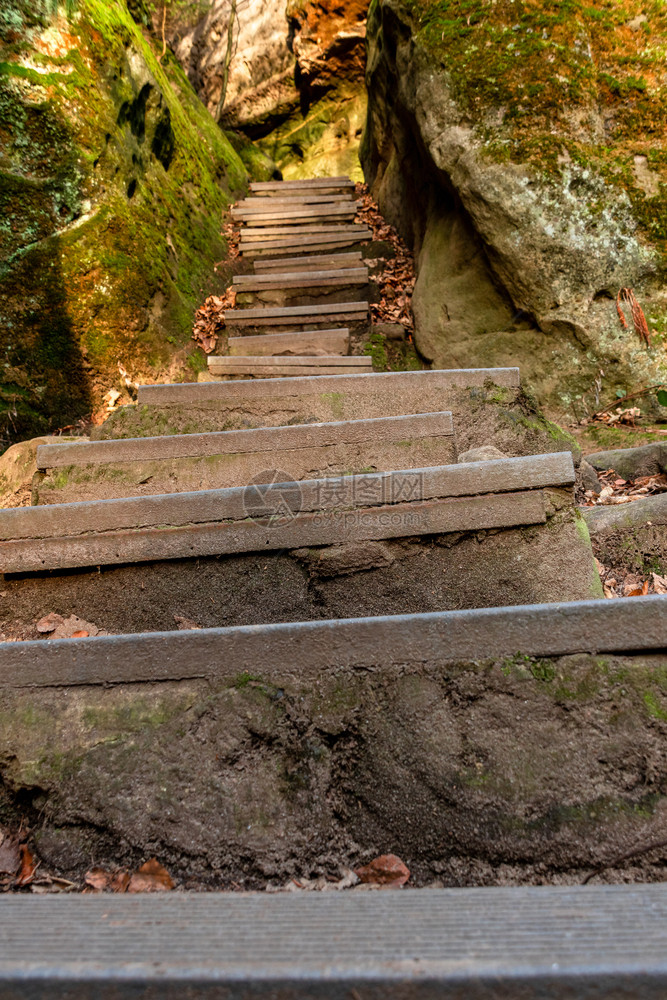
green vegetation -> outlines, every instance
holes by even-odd
[[[16,0],[11,11],[0,14],[0,117],[10,130],[0,170],[0,290],[4,299],[7,336],[0,346],[3,375],[0,387],[0,439],[36,434],[72,422],[98,408],[105,390],[119,386],[119,362],[136,381],[191,374],[188,358],[195,347],[190,340],[193,313],[212,286],[213,264],[224,256],[226,245],[220,234],[222,213],[246,184],[247,172],[230,144],[196,96],[178,63],[168,55],[162,58],[124,0],[78,0],[76,7]],[[135,16],[142,3],[132,2]]]
[[[549,172],[565,172],[575,165],[592,169],[608,183],[629,191],[635,212],[649,236],[667,252],[667,90],[663,71],[667,45],[667,4],[659,0],[414,0],[404,0],[414,20],[418,38],[445,67],[457,98],[465,104],[485,140],[488,155],[500,160],[530,162]],[[601,188],[599,205],[590,205],[591,211],[605,211],[605,196]]]

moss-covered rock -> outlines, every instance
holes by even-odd
[[[664,333],[667,299],[664,291],[667,203],[667,94],[663,70],[667,17],[663,3],[634,0],[566,0],[380,0],[374,0],[369,15],[369,114],[362,155],[365,171],[384,211],[422,256],[418,265],[432,280],[418,281],[414,299],[417,346],[438,364],[517,364],[552,413],[579,416],[613,400],[616,394],[667,378]],[[633,287],[655,333],[650,351],[617,318],[615,299],[621,287]]]
[[[197,97],[173,57],[159,61],[148,37],[131,16],[125,0],[83,0],[60,7],[49,1],[10,0],[0,14],[0,310],[2,314],[2,382],[0,388],[0,436],[7,440],[71,423],[97,408],[106,389],[124,388],[117,365],[122,364],[134,381],[178,376],[185,366],[193,313],[225,247],[219,231],[221,212],[246,183],[246,169]]]

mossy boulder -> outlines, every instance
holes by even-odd
[[[62,8],[49,1],[10,0],[0,14],[0,311],[2,315],[2,381],[0,387],[0,436],[5,442],[72,423],[98,409],[105,391],[125,388],[118,365],[136,382],[185,375],[193,312],[202,299],[215,262],[225,255],[220,214],[247,183],[244,165],[200,102],[174,58],[158,59],[144,28],[133,20],[125,0],[82,0]]]
[[[520,364],[525,379],[552,414],[580,417],[614,401],[616,394],[663,381],[667,378],[665,269],[667,241],[667,94],[663,71],[667,9],[659,2],[588,0],[532,0],[374,0],[369,13],[367,82],[370,105],[362,151],[363,167],[383,210],[417,251],[420,275],[414,295],[417,347],[438,365]],[[615,310],[618,291],[633,287],[653,333],[653,346],[647,350],[629,323],[625,329]],[[649,402],[655,417],[665,416],[654,397]]]

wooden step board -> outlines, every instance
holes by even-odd
[[[572,487],[575,476],[571,453],[343,477],[336,480],[309,480],[287,487],[277,483],[251,489],[243,488],[0,510],[0,572],[7,574],[228,554],[342,544],[352,542],[544,524],[548,517],[548,502],[544,487]],[[277,530],[271,519],[284,517],[286,503],[289,509],[289,522]],[[547,529],[554,545],[558,534]]]
[[[307,193],[329,191],[339,192],[354,191],[356,185],[347,177],[332,177],[302,180],[258,182],[252,182],[249,186],[252,195],[267,196],[271,197],[279,194]]]
[[[667,917],[667,886],[658,884],[624,885],[403,889],[399,892],[181,893],[99,895],[5,896],[0,921],[0,933],[5,944],[0,965],[0,992],[9,997],[64,997],[73,1000],[126,1000],[138,996],[177,1000],[188,997],[252,996],[254,1000],[305,1000],[371,996],[399,1000],[409,995],[424,998],[590,998],[590,983],[601,1000],[624,997],[658,1000],[667,994],[667,974],[664,961],[664,928]],[[229,782],[233,816],[243,814],[245,802],[234,803],[239,783]],[[85,688],[81,703],[90,702],[90,715],[98,711],[96,698]],[[117,829],[124,829],[128,795],[118,813]],[[161,770],[169,774],[179,772],[166,753]],[[87,746],[84,755],[87,769],[96,770],[96,760]],[[171,638],[163,641],[168,661],[178,638]],[[211,797],[210,782],[196,796],[199,801]],[[239,835],[231,827],[228,839],[238,845]],[[503,788],[516,783],[509,770]],[[290,674],[277,687],[290,689]],[[52,818],[43,822],[49,841]],[[153,840],[142,853],[146,856],[155,850]],[[253,857],[252,848],[243,841],[246,857]],[[215,660],[229,662],[227,653],[222,651]],[[212,739],[201,758],[210,758]],[[198,831],[210,825],[197,819]],[[265,653],[258,645],[257,654],[262,663]],[[388,787],[384,774],[376,783]],[[237,709],[239,731],[244,723]],[[137,659],[132,646],[127,656]]]
[[[281,469],[286,477],[296,481],[314,477],[389,470],[402,465],[413,467],[450,464],[456,460],[452,414],[443,413],[218,432],[47,446],[38,451],[37,460],[41,473],[32,498],[41,505],[244,486],[262,478],[267,469]]]
[[[369,314],[369,302],[352,302],[333,303],[325,305],[257,308],[225,311],[224,316],[226,327],[238,327],[285,326],[303,324],[324,323],[339,320],[347,322],[364,322]]]
[[[480,662],[523,656],[536,659],[562,656],[638,653],[644,654],[667,650],[667,597],[653,595],[624,600],[586,600],[543,605],[504,606],[393,616],[378,616],[221,628],[81,639],[76,642],[45,640],[29,643],[0,643],[0,689],[79,687],[84,682],[94,687],[201,680],[214,684],[256,673],[258,662],[264,665],[266,681],[280,689],[289,675],[288,688],[297,676],[318,687],[323,675],[335,678],[359,671],[381,673],[406,668],[423,671],[423,664],[470,664],[478,677]],[[667,882],[648,886],[598,886],[599,890],[635,894],[649,888],[665,896],[659,934],[660,958],[664,959],[664,928],[667,917]],[[392,897],[391,910],[411,892],[405,889],[398,893],[326,894],[326,898],[346,898],[359,908],[362,900]],[[491,901],[504,893],[517,896],[526,889],[470,889],[471,896],[486,899],[480,911],[480,925],[486,934],[485,911]],[[570,899],[563,933],[568,949],[578,940],[569,923],[574,900]],[[532,886],[528,891],[543,909],[550,888]],[[439,890],[415,890],[421,912],[428,899],[439,897]],[[254,898],[248,894],[222,894],[228,904]],[[32,897],[5,895],[0,915],[14,902]],[[215,895],[177,895],[181,904]],[[10,956],[26,955],[23,939]],[[640,910],[624,930],[637,926],[642,915]],[[502,996],[506,998],[534,996],[523,991]],[[439,925],[437,949],[446,945]],[[574,886],[574,896],[586,896],[585,888]],[[444,890],[450,902],[461,890]],[[553,940],[547,940],[548,959],[551,965]],[[571,888],[560,886],[555,891],[567,897]],[[93,897],[109,905],[115,896]],[[254,896],[264,903],[281,896]],[[590,958],[590,945],[586,937],[581,944]],[[35,962],[40,952],[32,949],[28,961]],[[300,898],[322,899],[317,892]],[[443,713],[443,723],[449,725],[450,713]],[[64,939],[59,933],[56,947],[62,948]],[[454,968],[458,969],[458,952],[453,953]],[[595,985],[595,1000],[604,996]],[[362,940],[362,948],[367,955],[368,940]],[[527,954],[518,955],[522,969]],[[282,896],[294,904],[296,895]],[[46,901],[32,899],[41,909]],[[510,757],[506,763],[511,770],[515,761]],[[74,955],[78,964],[85,952]],[[72,902],[82,896],[64,896]],[[590,696],[590,675],[585,689]],[[618,997],[633,1000],[631,993]],[[296,939],[303,954],[303,941]]]
[[[365,235],[357,236],[312,238],[302,237],[269,241],[265,244],[260,246],[251,242],[240,248],[242,255],[250,259],[261,257],[267,258],[286,253],[293,254],[303,253],[310,254],[348,248],[363,243],[369,242],[373,237],[371,230],[367,230]]]
[[[364,225],[337,223],[304,223],[293,227],[276,225],[262,229],[244,228],[240,235],[242,243],[262,244],[268,241],[287,238],[305,237],[311,239],[318,237],[322,240],[329,238],[359,237],[362,233],[370,231]]]
[[[278,225],[297,225],[311,222],[336,222],[352,220],[357,213],[357,203],[352,202],[348,204],[316,205],[297,207],[278,206],[275,210],[262,212],[256,211],[249,212],[241,209],[232,209],[231,213],[233,218],[244,223],[246,227],[268,227]],[[274,202],[270,201],[271,207]]]
[[[304,376],[326,376],[362,372],[373,372],[372,359],[368,357],[332,355],[334,356],[287,356],[283,357],[265,356],[209,356],[207,360],[209,373],[214,376],[226,376],[237,375],[252,376],[257,378],[295,375]]]
[[[497,435],[499,422],[511,428],[520,391],[519,368],[500,369],[434,370],[329,376],[318,378],[290,377],[277,380],[227,381],[207,381],[207,372],[199,382],[167,385],[139,385],[137,407],[127,407],[112,416],[96,433],[96,437],[129,437],[197,431],[218,431],[234,427],[273,426],[291,423],[356,419],[447,410],[453,411],[458,434],[463,426],[463,450],[486,443]],[[514,436],[509,432],[507,447],[519,450],[526,437],[520,425]],[[548,450],[546,436],[541,438],[543,450]]]
[[[338,329],[315,331],[292,331],[284,333],[252,335],[228,338],[228,351],[231,356],[274,356],[283,357],[291,355],[302,356],[347,355],[350,348],[350,329],[342,328]]]
[[[320,249],[326,251],[369,241],[373,236],[372,231],[366,227],[353,226],[349,227],[323,227],[318,232],[306,231],[301,232],[295,227],[290,233],[283,230],[278,235],[258,235],[247,236],[243,232],[239,246],[242,253],[252,253],[268,250],[273,252],[282,251],[289,253],[305,252],[311,254]]]
[[[368,283],[369,273],[367,267],[357,268],[311,271],[303,273],[293,272],[272,272],[268,274],[235,276],[233,280],[234,287],[241,292],[257,292],[295,288],[340,287],[364,285]]]
[[[327,270],[356,268],[362,266],[363,258],[361,251],[353,251],[330,254],[324,254],[302,257],[273,258],[264,260],[256,260],[253,265],[255,273],[260,274],[279,271],[287,272],[325,269]]]
[[[275,210],[279,207],[284,206],[288,208],[315,205],[358,204],[352,193],[342,194],[333,194],[323,193],[305,194],[293,193],[295,194],[277,195],[271,198],[263,197],[249,197],[236,203],[233,209],[237,210],[266,212]]]

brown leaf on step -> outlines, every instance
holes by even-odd
[[[128,893],[157,892],[174,890],[174,883],[166,869],[155,859],[151,859],[143,865],[131,876],[128,888]]]
[[[113,872],[100,868],[96,867],[87,872],[84,880],[87,887],[95,892],[108,891],[119,893],[126,892],[130,881],[130,873],[122,869]]]
[[[37,630],[41,633],[47,634],[50,639],[78,638],[107,635],[108,633],[91,623],[85,621],[73,614],[67,618],[55,613],[51,613],[40,620],[37,624]]]
[[[113,874],[110,885],[111,892],[120,893],[127,892],[131,877],[130,873],[125,870],[119,870]]]
[[[27,886],[33,881],[38,865],[26,844],[21,844],[19,849],[20,851],[20,868],[16,883],[16,887]]]
[[[374,859],[371,863],[354,871],[362,883],[369,883],[392,886],[402,886],[407,882],[410,876],[410,871],[397,855],[387,854]]]
[[[21,861],[18,838],[5,832],[0,832],[2,839],[0,842],[0,874],[4,874],[13,876],[18,872]]]
[[[86,873],[84,880],[86,886],[96,891],[102,891],[110,888],[112,877],[111,873],[100,868],[94,868]]]
[[[198,630],[202,628],[198,624],[184,616],[174,615],[174,620],[177,626],[178,630]]]
[[[56,613],[50,613],[42,618],[36,625],[37,631],[43,634],[47,634],[53,632],[58,626],[63,624],[64,620],[62,616]]]

